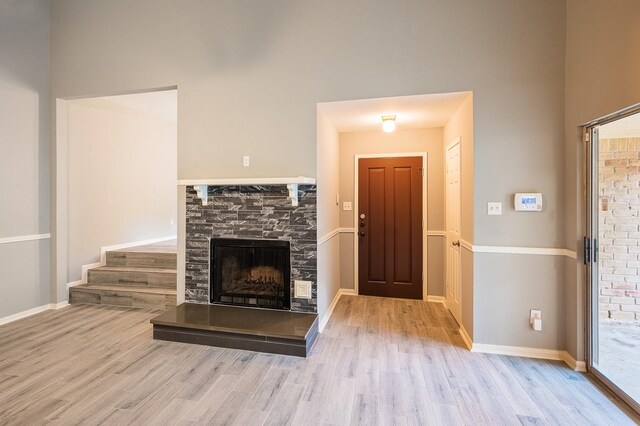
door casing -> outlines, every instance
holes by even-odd
[[[427,200],[428,152],[404,152],[402,153],[361,154],[354,155],[354,200],[353,204],[354,248],[354,285],[355,293],[359,294],[358,272],[359,256],[359,242],[357,236],[358,213],[359,209],[358,203],[359,195],[359,160],[363,158],[386,158],[409,157],[422,157],[422,166],[424,171],[422,179],[422,196],[423,200],[422,211],[423,226],[422,230],[423,252],[423,300],[427,300],[428,291],[427,266]]]

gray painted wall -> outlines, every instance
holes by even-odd
[[[339,192],[339,139],[338,132],[330,121],[322,112],[322,106],[318,106],[317,115],[317,179],[320,183],[317,187],[317,238],[325,240],[318,245],[317,262],[318,271],[317,282],[317,309],[322,321],[341,286],[341,268],[343,261],[341,255],[341,235],[335,235],[327,240],[323,238],[329,235],[339,227],[339,207],[335,197]]]
[[[2,206],[0,210],[0,238],[49,233],[49,227],[49,1],[15,1],[1,0],[0,5],[0,198]],[[0,244],[0,268],[2,275],[0,282],[0,318],[49,303],[49,239],[5,244]]]
[[[292,175],[316,175],[316,106],[318,102],[469,90],[474,92],[474,164],[473,243],[487,245],[563,246],[564,239],[563,132],[566,2],[553,0],[530,2],[503,0],[479,2],[473,0],[405,2],[372,1],[366,9],[360,3],[335,0],[319,2],[275,2],[261,3],[184,1],[177,8],[174,3],[151,0],[123,1],[53,0],[52,5],[52,90],[54,98],[106,94],[152,87],[179,86],[178,178]],[[506,214],[499,219],[485,217],[486,201],[507,200],[513,192],[535,188],[545,194],[546,210],[538,215]],[[240,156],[251,154],[253,167],[243,169]],[[509,281],[519,283],[519,271],[509,270]],[[518,321],[529,313],[521,312],[505,321]],[[466,264],[462,270],[476,267]],[[479,275],[475,281],[488,279]]]
[[[604,2],[597,0],[567,0],[566,88],[565,93],[565,129],[566,213],[564,220],[566,231],[564,242],[567,248],[579,251],[579,260],[567,259],[566,286],[567,309],[565,318],[567,333],[567,350],[578,359],[584,359],[585,299],[585,286],[584,267],[580,261],[582,249],[582,237],[585,231],[584,190],[584,146],[580,139],[579,125],[634,104],[640,101],[640,28],[637,23],[640,15],[640,3],[635,0],[619,0],[615,2]]]
[[[565,289],[561,284],[564,279],[564,256],[523,255],[483,253],[474,253],[474,260],[474,343],[553,349],[563,348],[565,340],[564,317]],[[529,324],[529,309],[542,309],[543,330],[539,332],[533,331]],[[513,270],[518,270],[522,272],[517,282],[513,278]]]

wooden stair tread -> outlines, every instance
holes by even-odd
[[[147,245],[137,246],[113,250],[110,252],[127,253],[140,253],[157,254],[155,253],[164,254],[162,253],[171,254],[177,254],[177,243],[175,239],[170,241],[164,242]]]
[[[123,288],[139,288],[166,289],[164,290],[171,289],[175,290],[176,285],[172,284],[154,283],[149,284],[145,282],[125,281],[106,281],[94,280],[96,281],[89,280],[89,282],[81,285],[105,286]]]
[[[176,295],[177,291],[174,289],[162,288],[158,287],[138,286],[134,283],[130,286],[88,283],[72,287],[71,288],[72,291],[79,290],[84,290],[91,291],[89,290],[111,291],[121,293],[129,293],[133,292],[142,293],[157,294]]]
[[[122,272],[130,272],[153,273],[161,273],[174,274],[178,271],[176,269],[162,268],[131,267],[127,266],[100,266],[102,267],[93,268],[88,271]]]

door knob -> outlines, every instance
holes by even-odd
[[[359,234],[362,238],[363,237],[365,236],[365,232],[364,231],[360,231]]]

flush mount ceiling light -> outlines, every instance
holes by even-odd
[[[396,116],[394,115],[386,115],[381,117],[382,119],[382,125],[383,131],[387,133],[391,133],[395,130],[396,126]]]

